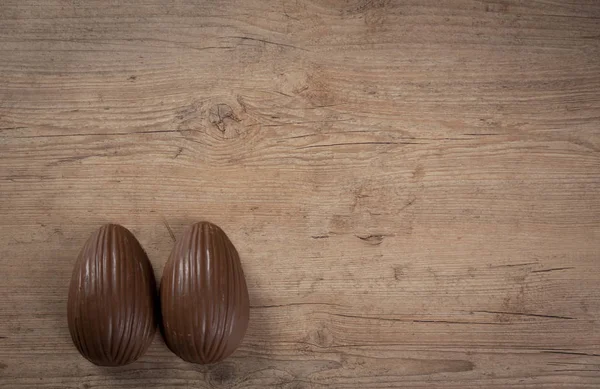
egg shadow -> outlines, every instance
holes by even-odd
[[[250,302],[250,315],[248,327],[243,340],[239,347],[230,357],[219,363],[210,366],[208,374],[209,383],[216,387],[237,386],[254,378],[260,379],[256,374],[269,375],[269,370],[276,368],[271,361],[273,350],[270,344],[275,334],[269,316],[269,309],[264,298],[260,295],[258,288],[249,288]]]
[[[208,366],[189,363],[182,360],[170,351],[157,330],[153,341],[146,353],[136,361],[125,366],[111,367],[95,366],[95,375],[102,378],[102,385],[108,387],[120,387],[124,386],[139,387],[178,387],[185,381],[185,387],[206,388],[211,388],[208,382]],[[84,389],[91,388],[93,385],[83,386]]]

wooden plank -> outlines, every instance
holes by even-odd
[[[600,4],[593,1],[311,1],[207,1],[85,2],[4,0],[0,6],[0,262],[4,279],[0,286],[0,386],[9,388],[188,388],[379,388],[402,387],[453,388],[597,388],[600,384],[600,271]],[[221,225],[239,250],[249,284],[252,305],[250,328],[242,346],[231,358],[215,366],[194,366],[177,359],[157,336],[148,353],[132,365],[115,369],[97,368],[83,359],[71,343],[66,323],[66,295],[74,258],[91,232],[104,222],[119,222],[133,231],[149,254],[158,279],[176,237],[187,224],[206,219]]]

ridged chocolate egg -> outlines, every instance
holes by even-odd
[[[119,225],[107,224],[92,234],[83,247],[76,262],[70,285],[68,299],[68,325],[73,342],[81,354],[94,364],[104,366],[119,366],[133,362],[145,352],[152,341],[156,327],[156,285],[152,268],[147,256],[138,241],[130,231]]]
[[[160,292],[163,332],[167,346],[182,359],[194,363],[205,364],[218,362],[230,355],[239,346],[247,329],[249,317],[249,299],[247,287],[238,252],[222,229],[210,222],[199,222],[186,229],[173,248],[163,273]]]

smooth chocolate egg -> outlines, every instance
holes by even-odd
[[[119,225],[107,224],[92,234],[83,247],[76,262],[71,281],[68,298],[68,325],[73,342],[82,355],[96,365],[109,366],[118,366],[130,363],[137,359],[146,351],[152,340],[156,329],[156,285],[152,268],[147,256],[139,243],[130,231]]]
[[[249,299],[247,287],[238,252],[221,228],[209,222],[200,222],[189,227],[175,245],[164,269],[160,290],[163,332],[167,346],[177,355],[184,360],[201,364],[214,363],[222,360],[231,354],[239,346],[247,329],[249,317]]]

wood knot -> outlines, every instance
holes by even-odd
[[[239,137],[246,132],[242,124],[242,120],[229,104],[223,103],[218,103],[210,106],[208,113],[208,121],[222,134],[222,138],[229,139]]]
[[[315,345],[319,347],[330,347],[334,342],[333,336],[328,329],[324,327],[320,327],[309,332],[307,339],[308,342]]]

